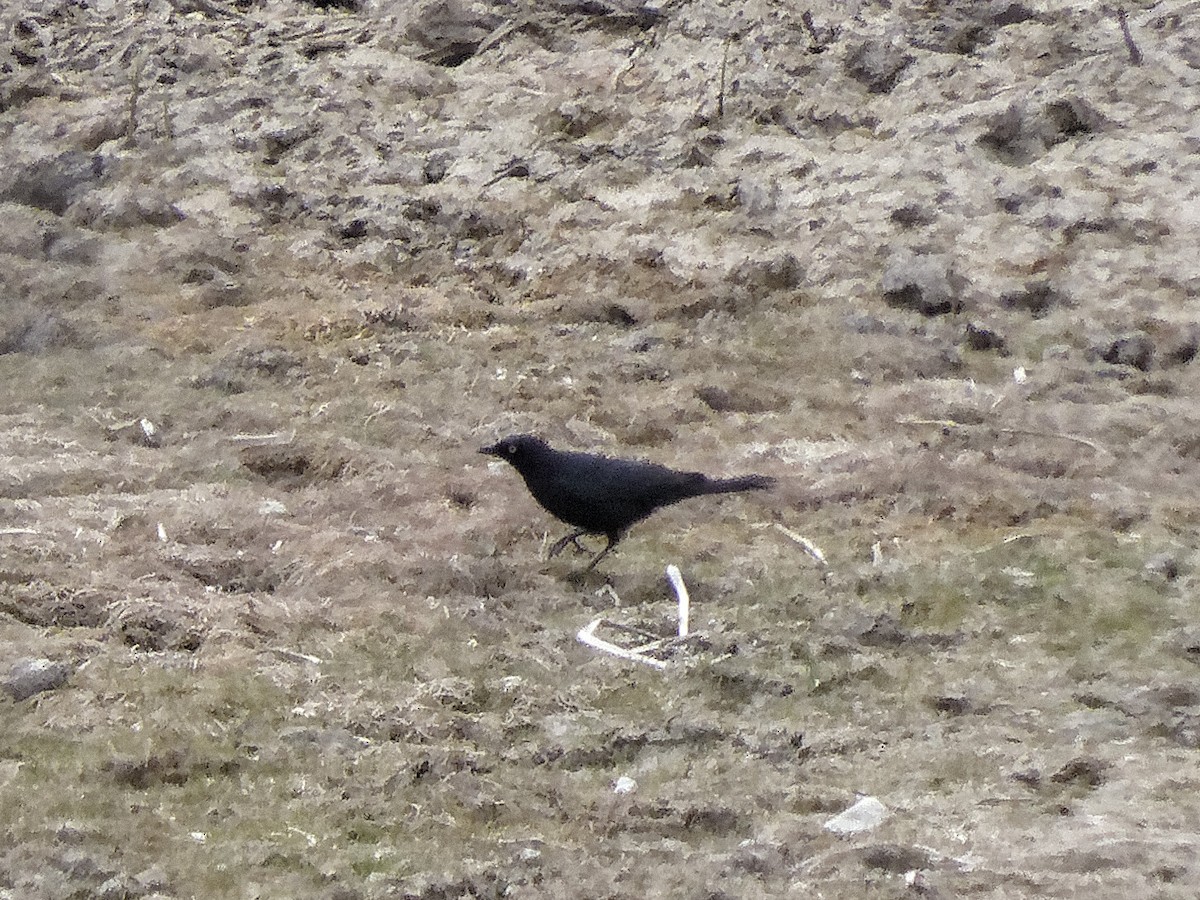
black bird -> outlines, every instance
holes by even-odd
[[[549,556],[557,555],[569,542],[581,549],[577,539],[584,534],[604,534],[609,542],[592,560],[584,571],[590,570],[614,548],[629,527],[664,506],[695,496],[766,489],[776,483],[773,477],[757,475],[720,479],[710,478],[701,473],[676,471],[653,463],[613,458],[601,455],[556,450],[534,435],[514,435],[478,451],[509,462],[521,475],[534,498],[552,515],[578,529],[553,544]]]

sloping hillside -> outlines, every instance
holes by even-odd
[[[0,11],[0,685],[0,897],[590,897],[1194,897],[1200,841],[1200,632],[1195,591],[1200,505],[1200,114],[1199,3],[1048,3],[716,2],[161,0],[13,0]],[[577,576],[587,557],[543,557],[562,530],[480,446],[521,430],[554,442],[719,474],[764,473],[780,479],[770,494],[689,501],[637,526],[593,574]],[[592,651],[575,637],[593,619],[669,638],[677,628],[665,565],[678,564],[692,592],[693,638],[670,646],[664,671]],[[864,793],[889,810],[877,827],[843,836],[823,827]]]

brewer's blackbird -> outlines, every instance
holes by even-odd
[[[681,472],[652,463],[614,458],[593,454],[555,450],[537,436],[516,434],[478,451],[509,462],[521,475],[534,498],[551,514],[577,529],[554,544],[549,551],[551,556],[557,555],[569,542],[581,549],[577,539],[584,534],[604,534],[608,543],[592,560],[584,571],[590,570],[613,549],[629,527],[661,507],[695,496],[765,489],[774,485],[775,478],[759,475],[714,479],[697,472]]]

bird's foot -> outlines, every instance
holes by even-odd
[[[568,535],[557,541],[551,546],[548,552],[548,556],[552,558],[558,555],[568,544],[572,544],[575,548],[576,552],[588,552],[586,548],[581,545],[578,538],[586,532],[578,531]]]

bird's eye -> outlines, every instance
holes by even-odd
[[[505,451],[508,455],[513,456],[517,453],[517,448],[515,444],[510,444],[505,446]]]

